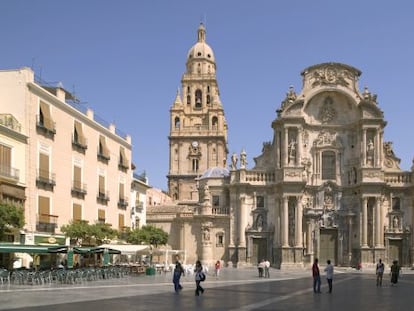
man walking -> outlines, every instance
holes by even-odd
[[[327,265],[325,269],[323,270],[326,272],[326,276],[329,288],[329,293],[332,293],[332,288],[333,274],[334,270],[333,265],[332,265],[330,260],[327,260]]]
[[[320,279],[320,271],[318,265],[318,260],[319,259],[315,258],[312,268],[313,282],[313,287],[314,293],[320,293],[321,280]]]

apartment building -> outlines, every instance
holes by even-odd
[[[64,244],[65,240],[60,230],[61,226],[74,221],[85,220],[92,224],[97,222],[110,224],[114,230],[131,226],[129,203],[132,179],[131,164],[131,137],[122,133],[112,124],[107,123],[96,116],[92,110],[83,108],[72,94],[64,89],[62,85],[51,85],[40,81],[29,67],[20,69],[0,71],[0,133],[1,164],[15,188],[19,190],[17,196],[24,203],[26,224],[20,240],[28,244]],[[1,186],[3,191],[5,174],[2,173]]]
[[[146,225],[146,220],[147,190],[151,188],[151,186],[149,186],[148,179],[145,173],[140,174],[134,173],[133,174],[131,189],[131,225],[132,229],[138,229]]]

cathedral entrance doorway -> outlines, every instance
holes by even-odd
[[[400,239],[390,239],[389,242],[389,264],[390,264],[395,260],[399,260],[397,261],[401,264],[404,264],[402,260],[402,240]]]
[[[268,254],[267,249],[267,239],[263,238],[253,238],[253,249],[251,261],[253,265],[257,264],[258,263],[263,259],[267,259],[271,259],[267,258]]]
[[[320,230],[320,234],[319,257],[319,263],[323,266],[329,258],[334,265],[338,264],[337,260],[338,248],[338,233],[337,229],[328,229],[323,228]]]

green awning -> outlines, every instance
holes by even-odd
[[[101,253],[117,254],[121,254],[121,251],[115,249],[109,248],[97,247],[93,247],[95,248],[91,248],[90,251],[92,253],[96,253],[103,254]]]
[[[13,244],[11,243],[0,243],[0,253],[26,253],[37,254],[48,253],[48,246],[32,245]]]
[[[68,253],[69,246],[54,246],[53,247],[49,247],[48,250],[49,253]],[[78,254],[86,254],[90,252],[90,248],[74,247],[73,248],[73,253]]]

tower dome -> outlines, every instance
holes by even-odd
[[[194,44],[190,49],[187,56],[187,63],[191,62],[192,61],[207,61],[215,64],[215,60],[213,51],[210,46],[206,43],[205,39],[206,37],[206,33],[204,25],[201,23],[198,29],[198,36],[197,43]]]

